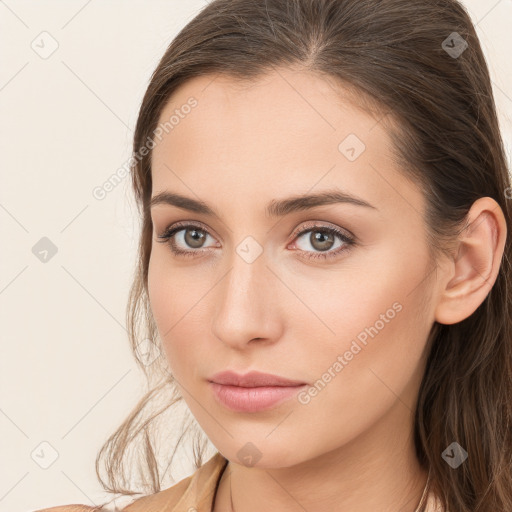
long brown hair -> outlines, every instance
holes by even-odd
[[[163,477],[157,461],[156,420],[182,400],[162,356],[147,366],[136,349],[141,340],[150,339],[156,354],[160,343],[148,300],[147,281],[151,245],[152,225],[148,205],[151,194],[151,152],[140,151],[156,136],[160,114],[175,89],[194,76],[219,73],[250,81],[278,66],[298,66],[334,80],[354,93],[352,99],[386,125],[393,142],[396,161],[404,175],[420,186],[428,204],[425,223],[433,254],[443,253],[465,226],[466,214],[475,200],[486,195],[496,200],[503,211],[508,226],[512,226],[510,199],[512,192],[488,69],[475,29],[465,8],[457,0],[212,0],[176,35],[153,73],[141,105],[134,137],[131,177],[142,221],[137,267],[127,307],[127,322],[132,350],[147,379],[148,390],[116,432],[105,442],[96,459],[96,473],[107,492],[136,495],[127,478],[126,468],[135,466],[127,450],[132,444],[140,448],[133,453],[145,486],[141,493],[160,491]],[[508,235],[498,277],[482,304],[465,320],[452,325],[433,323],[428,342],[429,354],[415,413],[414,437],[417,457],[422,467],[431,471],[431,486],[449,512],[485,512],[512,511],[512,307],[511,243]],[[469,453],[464,463],[454,470],[441,458],[444,451],[455,441]],[[207,440],[198,428],[194,446],[195,468],[201,467]],[[192,420],[176,443],[175,450],[188,431],[197,427]],[[104,457],[107,481],[100,476],[99,466]],[[176,451],[165,456],[169,466]]]

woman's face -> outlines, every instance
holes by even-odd
[[[414,405],[424,368],[423,355],[428,333],[435,319],[436,275],[429,259],[423,215],[425,203],[419,189],[401,175],[391,159],[390,140],[381,123],[354,107],[319,76],[280,68],[249,87],[224,76],[203,76],[189,81],[177,90],[161,115],[158,136],[152,158],[152,197],[167,192],[188,198],[178,203],[159,201],[150,209],[154,228],[148,282],[150,302],[170,369],[189,408],[215,447],[231,460],[250,460],[262,467],[287,467],[345,446],[363,435],[372,446],[368,433],[379,431],[379,443],[411,433]],[[210,378],[224,369],[243,374],[255,370],[306,383],[273,406],[259,409],[249,400],[256,410],[234,410],[217,400]],[[167,241],[157,242],[169,226],[179,228]],[[342,193],[360,201],[341,201]],[[209,208],[191,208],[199,201]],[[312,195],[321,199],[296,199]]]

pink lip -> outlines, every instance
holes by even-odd
[[[239,375],[230,371],[215,374],[209,381],[216,398],[221,404],[235,411],[242,412],[255,412],[269,409],[295,395],[301,388],[305,387],[306,383],[283,378],[279,376],[252,371],[244,375]]]
[[[306,384],[304,381],[291,380],[275,375],[254,371],[249,372],[244,375],[240,375],[232,371],[224,371],[216,374],[207,380],[214,383],[232,386],[247,387],[283,386],[289,387],[292,386],[298,386]]]

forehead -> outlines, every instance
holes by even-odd
[[[270,199],[334,187],[338,187],[365,198],[380,209],[398,211],[412,201],[419,205],[422,200],[419,190],[403,177],[392,158],[390,138],[383,122],[355,105],[353,92],[312,73],[283,68],[266,74],[251,82],[224,75],[205,75],[188,80],[176,90],[166,105],[158,121],[161,126],[174,116],[174,122],[153,149],[152,162],[153,194],[170,189],[208,197],[214,194],[218,198],[256,207]],[[194,108],[183,107],[191,103],[195,99]]]

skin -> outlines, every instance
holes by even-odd
[[[221,220],[163,203],[152,208],[153,240],[148,279],[149,299],[170,368],[193,415],[216,448],[230,461],[221,480],[214,511],[230,511],[230,484],[235,512],[300,511],[414,512],[428,477],[416,460],[412,435],[414,406],[425,365],[427,337],[434,321],[449,324],[466,319],[481,304],[495,282],[504,248],[507,227],[500,206],[489,197],[476,200],[468,215],[473,227],[460,236],[454,255],[430,262],[423,215],[426,201],[415,184],[405,179],[391,159],[390,140],[383,124],[353,105],[342,91],[313,73],[283,67],[269,73],[251,85],[242,85],[229,76],[212,75],[193,78],[176,91],[160,116],[163,123],[193,95],[199,104],[159,141],[153,151],[152,196],[167,190],[206,202],[221,214]],[[364,331],[377,323],[396,302],[402,307],[354,357],[306,405],[293,398],[266,412],[238,413],[217,404],[206,378],[228,368],[243,374],[254,369],[307,382],[312,387]],[[325,205],[275,218],[265,215],[264,206],[272,200],[330,189],[336,187],[373,204],[374,209],[348,204]],[[322,251],[309,237],[319,230],[315,225],[344,229],[356,236],[356,243],[329,260],[307,258]],[[186,245],[183,230],[173,237],[179,248],[196,252],[189,258],[172,254],[169,243],[157,243],[159,233],[179,221],[199,224],[209,232],[202,245]],[[351,162],[337,147],[351,132],[364,142],[367,149]],[[248,235],[254,238],[264,252],[250,264],[235,251]],[[238,453],[248,453],[250,441],[261,455],[253,465],[245,466]],[[331,253],[345,244],[335,236]],[[311,231],[295,237],[304,224]]]

